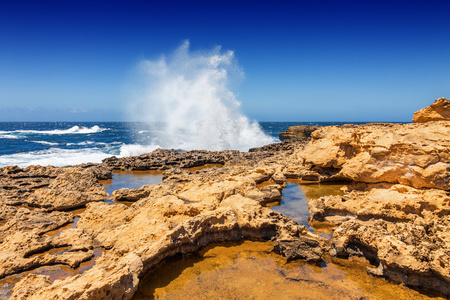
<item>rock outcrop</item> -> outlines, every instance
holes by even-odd
[[[93,261],[91,268],[78,275],[55,281],[43,275],[31,273],[15,285],[11,299],[48,299],[69,298],[93,299],[104,298],[129,299],[135,292],[140,276],[163,259],[177,254],[196,251],[212,242],[233,241],[244,239],[282,239],[282,245],[297,245],[281,252],[293,257],[302,257],[315,262],[321,260],[321,246],[325,240],[307,232],[306,228],[263,206],[264,203],[280,199],[282,186],[287,181],[282,172],[283,166],[277,162],[293,151],[292,146],[287,150],[281,148],[277,150],[255,149],[249,153],[226,151],[221,153],[203,151],[182,153],[158,150],[152,154],[133,158],[105,160],[104,164],[58,168],[46,187],[36,188],[20,201],[4,203],[3,219],[9,221],[0,228],[5,236],[0,246],[2,253],[0,257],[0,278],[45,266],[58,265],[76,268],[86,261]],[[155,185],[146,185],[137,189],[122,189],[113,193],[114,199],[135,201],[134,205],[128,206],[119,203],[111,205],[102,201],[108,196],[98,182],[99,178],[109,177],[106,170],[161,167],[166,162],[170,162],[173,168],[165,172],[163,182]],[[212,162],[219,163],[225,166],[193,171],[178,168]],[[73,220],[74,224],[54,235],[48,233]],[[14,186],[15,179],[6,174],[3,178],[4,186]],[[86,210],[77,213],[63,212],[84,205]],[[259,188],[256,184],[269,180],[275,183]],[[40,226],[30,226],[26,221],[47,224]],[[102,255],[96,258],[95,251],[101,251]],[[219,162],[211,157],[222,158]],[[313,242],[316,248],[309,247]]]
[[[436,99],[434,103],[428,107],[422,109],[414,113],[412,121],[415,123],[421,123],[433,121],[450,121],[450,100],[444,98]]]
[[[317,199],[310,200],[308,207],[312,222],[324,222],[337,227],[334,233],[330,254],[337,257],[364,256],[377,266],[367,270],[370,274],[386,277],[393,281],[424,290],[436,291],[446,296],[450,296],[450,238],[449,232],[450,200],[450,124],[444,120],[424,123],[412,124],[368,124],[357,126],[337,126],[325,127],[313,133],[311,141],[303,148],[298,148],[293,156],[302,160],[302,165],[312,172],[316,172],[318,181],[344,180],[350,183],[344,196],[328,196]]]
[[[309,172],[314,172],[320,181],[337,180],[371,183],[383,182],[407,185],[418,188],[429,188],[450,189],[450,180],[449,176],[450,168],[450,123],[442,121],[429,123],[413,124],[371,124],[344,126],[329,126],[316,131],[312,135],[312,139],[304,148],[297,151],[296,155],[304,161],[303,165],[307,167]]]
[[[285,141],[297,141],[308,138],[312,135],[310,134],[321,127],[322,126],[320,126],[319,126],[297,125],[299,126],[293,126],[289,127],[286,131],[280,133],[279,135],[279,139],[284,142]]]
[[[52,210],[66,210],[84,206],[89,202],[96,201],[104,201],[109,195],[105,192],[104,188],[100,185],[96,176],[92,170],[88,169],[70,168],[66,168],[65,172],[56,177],[48,187],[44,189],[38,189],[26,199],[22,201],[31,207],[40,207]]]
[[[301,259],[316,264],[328,256],[344,258],[355,256],[365,257],[374,265],[366,270],[376,276],[382,276],[405,285],[450,296],[450,123],[445,120],[412,124],[376,124],[333,126],[309,129],[309,138],[251,149],[248,153],[233,151],[187,151],[163,150],[128,158],[108,158],[101,163],[59,168],[34,166],[26,168],[8,167],[0,168],[0,279],[25,274],[14,286],[11,299],[129,299],[135,294],[140,276],[167,257],[196,251],[210,243],[246,239],[270,239],[274,241],[274,250],[290,260]],[[289,178],[318,182],[343,181],[348,183],[343,196],[327,196],[311,200],[308,207],[312,224],[319,222],[335,229],[332,240],[319,237],[288,218],[271,210],[266,204],[281,200],[281,191]],[[112,193],[115,205],[102,201],[110,197],[99,183],[100,179],[111,178],[112,170],[157,170],[164,170],[162,183],[131,189],[120,189]],[[52,265],[69,267],[75,273],[60,280],[30,271]],[[206,170],[186,168],[215,164]],[[122,200],[135,202],[127,205],[119,204]]]

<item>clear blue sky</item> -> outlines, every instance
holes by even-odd
[[[400,1],[393,0],[323,1],[319,0],[295,1],[231,1],[173,1],[169,0],[151,1],[15,1],[1,1],[0,8],[0,121],[119,121],[125,118],[123,113],[127,95],[125,91],[130,74],[140,60],[156,58],[165,53],[170,53],[186,39],[190,41],[192,50],[210,49],[219,44],[225,50],[233,50],[246,77],[236,91],[244,113],[252,119],[262,121],[410,121],[413,112],[430,104],[438,97],[450,97],[450,0]]]

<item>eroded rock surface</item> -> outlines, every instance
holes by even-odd
[[[442,217],[450,214],[450,198],[449,193],[443,190],[431,189],[417,189],[402,185],[394,185],[389,188],[371,188],[367,191],[353,190],[343,196],[328,196],[317,199],[312,199],[309,203],[309,212],[313,221],[324,221],[328,215],[351,216],[361,220],[367,220],[372,218],[383,219],[389,221],[413,221],[419,217]]]
[[[320,181],[339,180],[370,183],[386,182],[391,183],[398,183],[419,188],[427,188],[450,189],[450,122],[437,122],[414,124],[372,124],[344,126],[333,126],[325,127],[314,132],[311,140],[304,149],[298,150],[296,154],[304,161],[303,165],[307,166],[311,175],[315,174]]]
[[[90,169],[70,168],[66,168],[65,172],[56,177],[46,189],[38,189],[25,200],[24,200],[30,207],[40,207],[52,210],[65,210],[83,206],[92,201],[102,201],[109,196],[100,185],[96,176]]]
[[[433,189],[422,190],[400,185],[395,185],[389,188],[380,188],[374,187],[364,191],[352,191],[343,197],[337,196],[329,196],[310,201],[309,205],[312,221],[326,221],[341,220],[335,223],[340,225],[334,232],[334,244],[330,252],[334,255],[345,257],[352,255],[367,256],[380,268],[369,270],[381,276],[385,276],[408,285],[430,290],[439,290],[448,296],[448,289],[450,262],[450,248],[449,219],[450,197],[447,191]],[[350,218],[335,219],[335,216],[350,216]],[[428,280],[419,280],[426,277]]]
[[[448,122],[438,121],[416,124],[369,124],[357,126],[325,127],[313,133],[311,142],[302,149],[297,150],[296,155],[305,161],[303,165],[312,172],[316,172],[319,180],[347,180],[353,182],[348,186],[344,196],[328,196],[311,200],[308,206],[312,222],[324,222],[337,226],[333,236],[333,244],[329,251],[331,255],[341,257],[364,256],[375,264],[374,268],[367,268],[370,274],[387,277],[394,281],[425,290],[436,291],[448,297],[450,293],[449,285],[450,281],[450,239],[449,230],[450,202],[450,167],[449,162],[450,134]]]
[[[47,188],[37,189],[26,198],[24,208],[4,204],[9,210],[4,215],[10,217],[29,206],[40,207],[38,211],[49,216],[63,210],[81,205],[86,206],[74,228],[64,230],[56,237],[44,234],[56,226],[38,229],[25,228],[9,233],[2,244],[3,267],[0,277],[6,276],[41,266],[59,264],[76,268],[81,262],[92,259],[94,249],[103,249],[104,254],[96,260],[93,267],[82,274],[59,281],[48,280],[42,275],[30,274],[14,287],[12,299],[65,299],[130,298],[136,289],[139,276],[165,258],[180,253],[194,252],[212,242],[233,241],[243,239],[270,239],[283,236],[283,241],[295,240],[305,236],[319,245],[323,242],[321,238],[308,233],[304,227],[262,205],[266,202],[280,198],[282,186],[286,179],[283,174],[284,165],[278,163],[281,159],[293,151],[291,145],[286,152],[282,147],[277,150],[255,149],[249,153],[226,151],[220,154],[200,151],[201,155],[193,158],[191,152],[185,153],[157,150],[149,161],[155,162],[160,155],[165,156],[164,162],[172,161],[174,168],[166,172],[162,184],[146,185],[137,189],[124,189],[113,192],[115,200],[131,200],[136,202],[129,207],[121,204],[111,205],[101,201],[106,196],[97,179],[104,176],[105,172],[94,172],[91,167],[67,167],[62,169]],[[225,167],[191,172],[180,167],[196,165],[195,160],[200,158],[200,163],[218,163],[209,159],[203,159],[209,155],[227,158],[219,162]],[[107,160],[102,164],[107,170],[126,168],[140,168],[143,157],[135,157],[135,164],[129,159]],[[256,184],[268,180],[275,180],[279,183],[259,188]],[[308,254],[309,248],[302,247],[302,255]],[[317,255],[315,248],[309,256]],[[295,256],[295,249],[288,253]],[[21,223],[17,216],[16,225]],[[54,253],[47,252],[53,249]]]
[[[61,169],[49,166],[45,167],[37,166],[31,166],[22,169],[17,166],[8,166],[0,169],[0,196],[2,200],[2,204],[15,205],[19,205],[23,204],[23,200],[25,199],[36,190],[42,188],[47,187],[51,182],[59,173]]]
[[[357,220],[345,221],[334,233],[336,241],[331,253],[340,256],[359,255],[371,258],[375,264],[380,264],[377,269],[367,269],[371,274],[387,277],[394,281],[418,288],[437,292],[449,296],[449,278],[450,250],[448,246],[449,240],[448,228],[449,224],[449,216],[442,218],[418,218],[410,222],[391,222],[380,219],[373,219],[365,221]]]
[[[300,142],[286,142],[253,149],[247,153],[235,151],[189,151],[159,150],[136,157],[106,159],[103,163],[60,168],[46,167],[30,167],[26,169],[11,167],[0,169],[1,204],[0,277],[16,274],[40,266],[58,264],[76,268],[82,261],[94,261],[84,273],[54,281],[43,275],[30,274],[15,285],[11,299],[130,299],[136,290],[139,279],[145,272],[169,256],[196,251],[210,243],[243,239],[274,239],[276,251],[291,259],[301,259],[318,264],[327,252],[334,257],[364,256],[374,264],[366,270],[372,275],[387,277],[396,282],[450,296],[450,175],[450,122],[436,121],[416,124],[371,124],[322,127],[312,132],[311,137]],[[310,182],[345,181],[349,184],[343,196],[329,196],[310,200],[309,207],[312,222],[330,223],[335,229],[332,241],[308,232],[304,227],[265,206],[268,202],[279,201],[282,189],[290,177]],[[165,170],[162,183],[135,188],[113,191],[112,197],[118,201],[113,206],[102,201],[108,196],[97,180],[110,178],[112,170],[156,170]],[[62,211],[82,206],[87,208],[77,216],[78,222],[54,237],[47,232],[73,221],[73,213]],[[191,171],[185,168],[219,163],[220,167]],[[121,199],[134,202],[131,206],[120,204]],[[94,260],[95,252],[100,249],[103,254]]]
[[[287,258],[287,260],[302,259],[306,260],[307,262],[318,263],[323,262],[322,253],[322,248],[320,243],[315,239],[304,237],[299,238],[286,240],[278,239],[275,243],[274,247],[274,251],[281,254]]]
[[[322,126],[320,126],[319,126],[297,125],[299,126],[293,126],[289,127],[286,131],[280,133],[279,135],[279,139],[284,142],[285,141],[296,141],[308,138],[312,135],[310,134],[321,127]]]
[[[450,121],[450,100],[444,98],[436,99],[434,103],[428,107],[422,109],[414,113],[412,121],[415,123],[421,123],[433,121]]]

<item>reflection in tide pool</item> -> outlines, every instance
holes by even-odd
[[[286,186],[283,190],[281,203],[274,203],[271,205],[271,209],[284,215],[302,225],[306,226],[308,230],[324,237],[329,238],[333,237],[330,228],[324,227],[320,228],[314,225],[310,226],[308,222],[309,217],[308,208],[308,199],[315,199],[329,195],[341,195],[343,194],[341,190],[342,184],[329,184],[307,183],[295,180],[288,180]]]
[[[141,187],[145,185],[156,184],[162,182],[163,171],[158,170],[128,171],[116,171],[118,170],[112,172],[112,179],[108,180],[101,180],[100,182],[104,187],[106,192],[110,195],[116,190],[124,188],[132,189]],[[194,167],[184,169],[192,173],[212,168],[220,168],[224,166],[221,164],[205,164],[205,165]],[[120,203],[128,205],[128,206],[134,203],[129,201],[120,201]],[[108,199],[104,201],[111,204],[115,204],[113,200]]]
[[[286,262],[285,258],[272,252],[273,242],[244,241],[236,244],[221,244],[207,247],[195,254],[180,256],[165,260],[145,275],[140,282],[138,290],[134,296],[133,300],[156,299],[306,299],[430,299],[418,292],[388,282],[384,279],[372,277],[365,272],[366,261],[350,261],[339,259],[324,264],[320,267],[299,261]]]
[[[112,179],[108,180],[101,180],[100,182],[104,187],[106,191],[109,195],[112,195],[113,191],[125,188],[133,189],[134,188],[139,188],[145,185],[153,184],[157,184],[162,182],[162,171],[152,170],[147,170],[143,171],[113,171],[112,175]],[[109,199],[104,201],[111,204],[114,204],[114,201]]]

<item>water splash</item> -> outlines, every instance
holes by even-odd
[[[275,142],[275,138],[265,135],[257,122],[250,122],[248,118],[240,112],[240,105],[231,89],[233,81],[243,75],[239,67],[232,51],[222,51],[219,46],[208,52],[189,53],[189,41],[185,41],[169,58],[163,57],[156,60],[144,60],[139,65],[140,72],[143,76],[143,83],[144,87],[129,107],[133,119],[150,122],[161,122],[162,129],[151,131],[155,133],[152,143],[166,148],[220,150],[231,149],[246,151],[252,147],[256,147]]]

